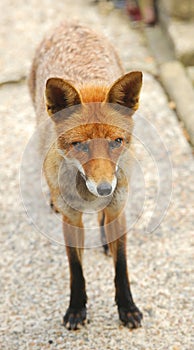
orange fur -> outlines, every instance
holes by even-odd
[[[105,100],[108,90],[106,86],[100,86],[102,85],[97,86],[93,85],[95,86],[87,85],[89,86],[83,86],[80,90],[81,98],[83,103],[98,102],[102,102]]]

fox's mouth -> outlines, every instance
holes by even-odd
[[[81,176],[84,180],[86,183],[87,179],[87,178],[85,174],[79,170],[79,172]]]

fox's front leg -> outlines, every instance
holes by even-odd
[[[68,330],[76,330],[79,325],[83,325],[86,319],[86,307],[87,297],[85,287],[85,280],[83,275],[82,262],[82,257],[84,242],[84,234],[82,220],[81,221],[81,214],[80,217],[76,217],[73,222],[68,218],[64,216],[63,219],[63,226],[66,248],[68,258],[69,262],[70,276],[70,301],[69,306],[63,319],[64,324]]]
[[[114,216],[107,211],[105,215],[105,227],[107,238],[111,252],[113,256],[114,263],[115,269],[115,290],[116,288],[115,300],[118,307],[119,318],[124,324],[130,328],[137,328],[141,326],[141,322],[143,315],[134,303],[130,287],[127,268],[126,251],[126,229],[125,216],[120,214],[118,217]]]

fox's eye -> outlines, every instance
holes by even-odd
[[[85,142],[73,142],[72,144],[77,151],[87,152],[86,153],[89,151],[89,145]]]
[[[119,148],[121,145],[123,141],[123,139],[122,138],[118,138],[113,141],[110,141],[109,144],[110,149],[112,149]]]

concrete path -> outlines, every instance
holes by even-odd
[[[143,34],[131,28],[129,22],[119,12],[108,7],[95,7],[89,0],[65,1],[33,0],[29,2],[22,0],[17,1],[17,7],[12,0],[5,0],[1,3],[0,50],[0,82],[5,84],[0,85],[1,145],[1,161],[0,184],[2,197],[0,211],[1,233],[0,263],[1,267],[0,328],[0,350],[33,350],[56,349],[89,350],[93,349],[130,350],[189,350],[193,349],[192,336],[193,314],[192,291],[193,253],[193,217],[194,189],[193,177],[194,165],[192,151],[185,138],[175,113],[170,109],[167,98],[161,86],[154,77],[157,73],[156,64],[145,44]],[[132,226],[128,234],[128,260],[133,292],[136,303],[144,313],[143,327],[133,332],[120,325],[114,300],[112,259],[103,255],[101,246],[86,250],[84,262],[88,293],[88,316],[91,322],[78,332],[69,332],[61,325],[62,317],[68,304],[69,296],[69,276],[67,260],[61,236],[55,229],[56,215],[49,210],[45,215],[35,194],[36,182],[35,170],[37,161],[34,154],[27,153],[28,167],[23,167],[22,156],[35,129],[35,118],[25,81],[36,46],[47,31],[61,21],[75,16],[95,28],[105,33],[117,48],[127,70],[141,69],[144,73],[144,83],[140,110],[135,117],[136,122],[135,139],[137,154],[132,181],[132,198],[131,211],[127,210],[128,224]],[[42,216],[50,240],[39,232],[35,227],[36,215]],[[21,186],[25,205],[32,205],[27,216],[23,205],[20,190]],[[88,226],[92,227],[95,223],[92,217],[87,219]],[[91,237],[91,245],[96,246],[95,238]]]

